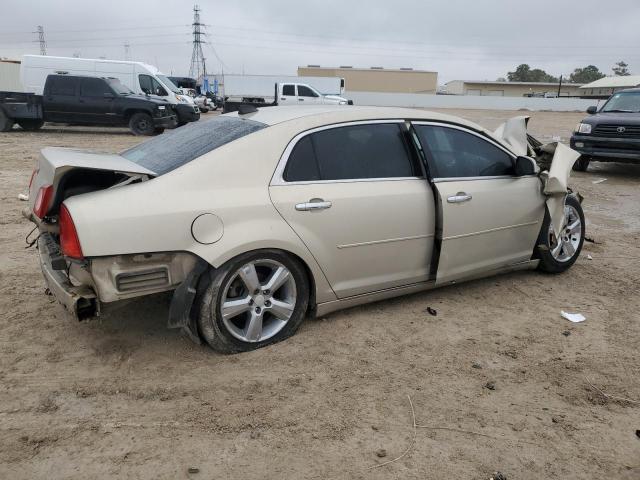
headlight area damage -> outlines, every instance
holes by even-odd
[[[554,231],[559,232],[564,228],[565,214],[565,202],[567,194],[571,192],[568,187],[568,181],[573,166],[580,154],[560,142],[555,142],[544,144],[527,133],[527,126],[530,116],[518,116],[509,120],[496,129],[494,135],[509,145],[515,154],[533,157],[541,170],[539,174],[544,186],[543,193],[548,197],[546,204]]]

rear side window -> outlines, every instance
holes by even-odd
[[[105,93],[113,93],[107,85],[105,81],[101,79],[97,78],[82,78],[80,86],[80,95],[90,97],[103,97]]]
[[[415,125],[415,129],[421,144],[426,154],[432,177],[437,178],[454,178],[492,176],[510,176],[515,174],[512,157],[502,150],[486,140],[467,132],[442,126],[422,125]]]
[[[226,144],[267,127],[265,124],[247,119],[220,116],[207,120],[202,120],[165,133],[123,152],[121,155],[131,161],[161,175],[176,169],[185,164]]]
[[[76,88],[78,81],[77,77],[51,76],[48,78],[49,88],[49,93],[52,95],[75,96]]]
[[[295,86],[293,85],[284,85],[282,91],[282,95],[285,96],[295,96]]]
[[[400,124],[366,124],[334,128],[313,133],[300,140],[292,152],[283,176],[286,181],[340,180],[356,179],[410,177],[418,175],[410,156]]]

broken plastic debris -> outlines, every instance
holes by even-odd
[[[607,179],[605,178],[601,178],[603,179],[599,179],[592,182],[592,184],[600,184],[606,181]]]
[[[589,260],[593,260],[593,258],[589,253],[587,256],[588,261]]]
[[[566,319],[574,323],[577,323],[585,321],[587,319],[582,314],[576,313],[568,313],[564,311],[561,311],[561,316]]]
[[[26,194],[21,193],[19,194],[18,195],[18,199],[22,201],[27,201],[29,200],[29,196]]]

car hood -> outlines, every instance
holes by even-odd
[[[636,125],[640,126],[640,113],[607,112],[601,112],[590,116],[582,120],[582,123],[585,123],[593,125],[603,124],[616,125]]]
[[[150,102],[159,106],[162,105],[166,106],[172,103],[168,102],[160,97],[149,95],[145,95],[139,94],[137,95],[126,95],[122,97],[127,99],[130,101],[134,101],[142,103],[143,102],[149,103]]]

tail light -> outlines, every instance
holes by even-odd
[[[60,209],[59,222],[60,243],[62,252],[65,256],[78,259],[84,258],[77,233],[73,220],[68,210],[64,204],[62,204]]]
[[[43,185],[38,191],[34,205],[33,212],[38,218],[44,218],[49,209],[53,195],[53,185]]]

